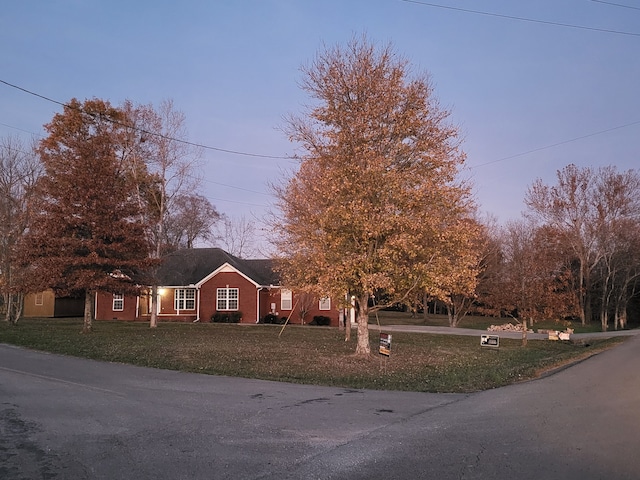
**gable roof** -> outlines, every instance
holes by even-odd
[[[164,286],[183,286],[194,285],[227,263],[259,285],[278,285],[278,278],[273,269],[274,261],[270,259],[253,259],[249,260],[236,257],[219,248],[195,248],[191,249],[184,249],[173,252],[163,257],[161,265],[158,269],[157,274],[158,284]]]

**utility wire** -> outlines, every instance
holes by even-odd
[[[142,134],[153,136],[203,149],[232,154],[260,158],[274,159],[297,160],[296,156],[282,156],[259,154],[221,148],[192,142],[152,132],[133,126],[125,124],[109,118],[106,118],[109,122],[132,129]],[[50,98],[27,89],[0,79],[0,83],[16,89],[28,94],[45,100],[58,105],[69,108],[75,108],[70,105]]]
[[[476,165],[470,166],[467,168],[473,169],[516,158],[544,150],[552,148],[570,143],[599,135],[624,128],[631,126],[640,124],[640,121],[636,121],[627,124],[614,127],[604,130],[588,134],[552,144],[505,157],[487,162]]]
[[[191,178],[208,183],[252,193],[258,194],[266,196],[271,196],[270,194],[263,192],[246,188],[240,187],[211,180],[194,175],[187,175]],[[35,136],[42,137],[42,135],[26,130],[4,123],[0,122],[0,125],[3,126],[21,131]],[[25,155],[29,155],[30,153],[23,150],[12,147],[9,149]],[[3,148],[8,148],[0,145],[0,149]],[[232,201],[230,200],[224,200],[227,201]]]
[[[640,124],[640,121],[633,122],[559,142],[487,162],[480,164],[467,167],[473,169],[516,158],[540,151],[552,148],[577,141],[631,126]],[[296,159],[296,157],[286,157],[247,153],[231,150],[226,150],[173,138],[150,132],[135,127],[131,127],[135,130],[146,134],[159,136],[163,138],[182,143],[211,150],[263,158],[286,159]],[[71,107],[63,103],[28,90],[0,79],[1,83],[62,106]],[[202,179],[203,181],[227,187],[258,194],[269,196],[269,194],[218,182]],[[459,8],[443,6],[410,0],[400,0],[409,3],[415,3],[457,10],[464,10]],[[33,133],[4,123],[0,123],[2,125],[29,133]],[[237,203],[244,203],[228,200],[216,199],[220,201],[227,201]],[[246,203],[247,205],[264,206],[262,205],[252,204]],[[480,12],[469,11],[473,13],[484,13]],[[119,122],[111,121],[115,123]]]
[[[599,28],[556,22],[540,20],[528,18],[488,12],[468,9],[431,3],[415,0],[399,0],[406,3],[410,3],[425,6],[451,10],[480,15],[488,16],[533,23],[543,24],[562,27],[595,31],[630,36],[640,37],[640,33],[634,32],[630,32]]]
[[[637,10],[640,10],[640,7],[636,7],[634,6],[616,3],[600,0],[591,0],[592,2],[604,4],[619,7]]]

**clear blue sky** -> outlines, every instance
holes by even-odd
[[[377,43],[392,42],[397,52],[406,57],[417,71],[430,72],[441,104],[452,110],[452,118],[462,129],[467,160],[466,175],[474,181],[476,197],[483,211],[496,215],[502,221],[519,217],[526,188],[538,177],[553,184],[556,171],[571,163],[581,166],[615,165],[622,170],[637,168],[640,155],[640,4],[637,0],[594,1],[590,0],[439,0],[431,4],[393,0],[183,0],[9,0],[3,3],[0,19],[0,79],[61,102],[97,97],[119,104],[124,100],[157,104],[168,98],[186,115],[189,140],[217,148],[273,156],[290,156],[295,150],[280,129],[285,115],[300,112],[307,99],[298,86],[300,66],[310,60],[324,43],[332,47],[362,33]],[[296,166],[291,161],[204,151],[202,191],[221,212],[231,216],[262,217],[272,200],[267,186]],[[31,133],[42,135],[42,127],[62,107],[0,83],[0,136],[14,134],[29,140]]]

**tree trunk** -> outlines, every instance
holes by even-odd
[[[586,307],[586,300],[587,300],[585,292],[585,274],[584,276],[585,263],[583,259],[580,259],[579,277],[578,288],[578,297],[580,309],[580,314],[581,322],[582,326],[585,326],[587,322]]]
[[[84,320],[83,324],[82,333],[92,333],[93,305],[93,293],[88,288],[85,292],[84,313]]]
[[[157,321],[158,313],[158,286],[154,284],[151,289],[151,305],[150,324],[150,328],[156,328],[158,325],[158,319]]]
[[[347,295],[346,300],[347,298],[347,304],[352,306],[349,308],[345,309],[345,342],[349,342],[351,338],[352,323],[351,318],[352,320],[352,311],[355,307],[354,301]]]
[[[423,319],[426,323],[428,319],[428,301],[429,299],[426,290],[423,293]]]
[[[22,315],[24,303],[24,294],[20,293],[19,293],[15,295],[14,304],[15,314],[13,318],[13,325],[17,324],[20,319]]]
[[[4,299],[5,311],[5,321],[9,324],[14,324],[14,320],[12,315],[13,311],[12,307],[13,301],[13,294],[9,293],[3,295]]]
[[[370,354],[370,347],[368,323],[368,295],[364,294],[357,301],[357,338],[356,355],[366,356]]]
[[[601,329],[604,333],[605,332],[608,330],[608,314],[607,310],[603,310],[601,313]]]
[[[453,324],[454,320],[452,308],[450,305],[446,305],[446,309],[447,313],[448,321],[449,326],[451,327],[455,326]]]
[[[626,305],[625,307],[620,309],[619,320],[621,329],[626,329],[627,327],[627,318]]]

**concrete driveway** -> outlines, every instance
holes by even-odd
[[[637,373],[640,356],[640,339],[634,339],[544,379],[470,395],[450,395],[352,390],[190,374],[91,361],[0,345],[0,478],[4,480],[29,479],[337,479],[640,479],[640,380]]]

